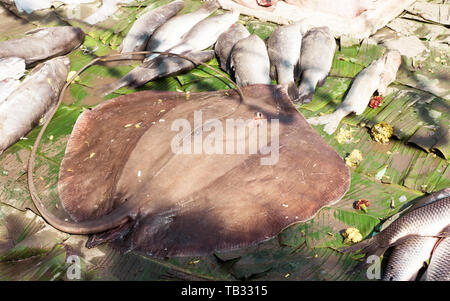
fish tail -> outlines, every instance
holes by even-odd
[[[375,254],[379,253],[380,245],[379,247],[377,236],[370,238],[357,243],[347,247],[341,249],[342,252],[347,253],[354,253],[359,250],[363,251],[361,253],[371,254]]]
[[[295,81],[293,81],[289,83],[287,88],[288,94],[293,102],[298,102],[299,96],[299,91],[296,85]]]
[[[314,96],[314,87],[308,83],[304,81],[302,81],[298,89],[298,95],[297,102],[304,103],[308,103],[312,101]]]
[[[327,133],[331,135],[332,134],[336,131],[339,125],[342,118],[346,116],[346,114],[342,111],[338,109],[333,113],[328,115],[317,117],[310,118],[306,121],[312,125],[325,125],[324,130]]]

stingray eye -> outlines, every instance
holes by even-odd
[[[255,114],[255,118],[258,119],[262,119],[263,118],[263,114],[260,112],[256,112]]]

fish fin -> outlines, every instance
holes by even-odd
[[[319,80],[317,85],[320,87],[324,86],[327,80],[327,76],[326,75],[323,79]]]
[[[379,248],[377,240],[378,240],[376,235],[375,237],[370,238],[357,243],[347,247],[341,248],[343,249],[339,250],[345,253],[354,253],[359,250],[364,251],[360,253],[372,253],[378,249]]]
[[[271,64],[270,67],[270,75],[271,79],[275,79],[276,81],[277,77],[277,71],[275,66]]]
[[[297,87],[295,81],[293,81],[289,83],[287,88],[288,94],[293,102],[297,102],[297,101],[299,97],[299,92]]]
[[[325,125],[324,130],[327,133],[331,135],[332,134],[336,131],[340,123],[340,122],[345,115],[344,115],[338,112],[340,111],[336,111],[333,113],[328,115],[317,117],[315,117],[307,119],[308,123],[312,125]]]
[[[314,94],[314,90],[309,87],[310,86],[305,85],[303,81],[302,81],[299,86],[298,91],[299,96],[297,100],[297,102],[305,103],[309,103],[313,100]]]

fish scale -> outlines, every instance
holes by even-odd
[[[434,251],[427,271],[426,280],[429,281],[450,281],[450,238],[444,238],[439,244]]]

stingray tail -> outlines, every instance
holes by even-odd
[[[360,262],[352,269],[347,273],[352,274],[360,273],[363,270],[365,270],[374,263],[372,260],[371,256],[375,256],[379,258],[383,255],[387,248],[379,245],[378,241],[377,236],[370,238],[363,241],[355,244],[351,246],[341,249],[342,252],[347,253],[356,253],[357,251],[361,251],[358,253],[364,253],[366,254]]]
[[[342,110],[338,109],[333,113],[328,115],[317,117],[310,118],[306,121],[312,125],[325,125],[324,130],[327,133],[331,135],[332,134],[336,131],[339,125],[341,120],[348,114]]]
[[[130,85],[132,84],[133,80],[132,76],[129,74],[122,78],[112,83],[101,86],[97,89],[95,90],[95,94],[98,95],[105,96],[125,86]]]

